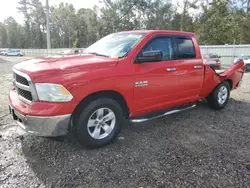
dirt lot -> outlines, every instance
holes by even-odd
[[[0,94],[0,187],[101,187],[200,187],[250,187],[250,171],[246,167],[246,163],[250,161],[250,74],[245,74],[242,86],[233,92],[227,108],[219,112],[212,111],[204,104],[200,104],[194,109],[142,124],[134,124],[130,126],[125,126],[118,139],[112,144],[96,150],[84,150],[70,135],[62,143],[28,135],[15,125],[8,114],[7,94],[11,84],[12,76],[11,67],[26,58],[8,58],[0,59],[0,73],[1,77]]]

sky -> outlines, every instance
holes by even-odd
[[[21,14],[19,13],[18,12],[16,7],[18,7],[18,0],[6,0],[8,1],[1,2],[0,9],[0,22],[3,22],[7,17],[12,16],[18,22],[22,24],[23,22],[23,18]],[[95,5],[98,5],[99,0],[49,0],[49,5],[57,5],[61,3],[61,2],[73,4],[76,9],[83,8],[91,8]],[[44,6],[45,4],[46,0],[41,0]]]
[[[16,7],[18,7],[18,1],[20,0],[8,0],[4,2],[6,3],[1,3],[0,8],[0,22],[3,22],[7,17],[12,16],[18,23],[23,24],[23,17],[21,13],[19,13]],[[94,5],[98,5],[99,4],[99,0],[49,0],[49,5],[58,5],[62,2],[66,3],[70,3],[73,4],[76,9],[83,8],[93,8]],[[176,5],[177,5],[178,9],[176,10],[180,11],[182,10],[181,6],[182,2],[182,0],[172,0],[172,3]],[[41,0],[44,6],[47,0]]]

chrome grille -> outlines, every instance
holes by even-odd
[[[27,79],[22,76],[19,75],[15,73],[15,78],[16,82],[17,82],[24,85],[29,86],[29,83]]]
[[[32,95],[30,91],[28,91],[18,88],[16,88],[17,90],[18,95],[22,97],[27,100],[32,101],[33,99],[32,100]]]
[[[31,81],[30,77],[22,72],[19,71],[15,69],[13,69],[14,73],[14,82],[13,82],[20,100],[23,100],[24,102],[31,103],[33,100],[34,102],[34,96],[36,96],[34,90],[35,92],[34,85]]]

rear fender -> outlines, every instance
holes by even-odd
[[[232,88],[230,89],[235,89],[239,86],[239,82],[240,82],[243,76],[244,72],[244,63],[241,59],[241,61],[239,61],[231,67],[225,71],[219,74],[219,76],[221,81],[227,80],[231,80],[232,82]]]
[[[238,87],[239,83],[241,80],[244,73],[244,62],[242,61],[240,61],[238,62],[225,71],[219,74],[216,73],[212,68],[207,65],[205,65],[204,79],[202,88],[200,94],[200,98],[205,98],[215,89],[218,84],[226,80],[230,80],[232,84],[231,89],[234,89]]]

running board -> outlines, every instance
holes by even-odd
[[[193,108],[197,105],[195,104],[194,104],[191,106],[179,109],[169,110],[171,111],[166,111],[162,114],[158,114],[154,116],[150,117],[144,117],[132,119],[128,120],[132,123],[140,123],[151,120],[165,116],[176,113],[186,110]]]

